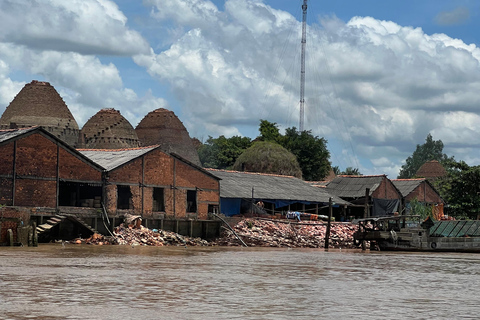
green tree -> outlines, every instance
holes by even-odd
[[[279,137],[279,143],[284,147],[295,155],[302,170],[303,178],[310,181],[316,181],[324,179],[328,174],[330,170],[330,162],[329,160],[330,154],[326,146],[327,142],[324,138],[320,138],[311,134],[311,131],[304,131],[300,132],[294,127],[290,128],[287,128],[284,136]]]
[[[208,168],[225,169],[230,169],[233,165],[240,154],[242,154],[245,150],[251,146],[251,139],[247,137],[234,136],[230,138],[227,138],[223,135],[217,138],[209,137],[205,143],[199,147],[198,152],[200,160],[203,166]]]
[[[358,168],[348,167],[347,167],[344,172],[341,173],[344,175],[349,175],[358,176],[362,175],[359,170]]]
[[[266,120],[261,119],[259,128],[260,134],[258,138],[259,140],[266,141],[278,142],[279,139],[281,135],[277,126],[277,123],[273,122],[273,123]]]
[[[458,162],[452,159],[445,162],[445,166],[448,174],[434,183],[436,187],[442,197],[448,205],[447,210],[446,208],[448,214],[458,219],[464,218],[477,219],[478,214],[480,214],[480,166],[473,166],[471,167],[462,161]]]
[[[333,165],[332,170],[335,175],[341,175],[342,173],[339,167],[340,166],[334,166]]]
[[[417,145],[415,150],[412,155],[407,158],[405,164],[402,166],[398,176],[399,179],[406,179],[413,178],[420,167],[427,161],[436,160],[442,163],[443,162],[449,159],[447,155],[443,153],[443,142],[440,140],[435,141],[429,133],[423,145]]]

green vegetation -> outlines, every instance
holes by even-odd
[[[280,134],[277,124],[264,120],[260,120],[259,130],[260,134],[255,140],[278,145],[284,148],[296,157],[296,161],[301,169],[301,176],[306,180],[322,180],[328,175],[330,168],[330,164],[329,160],[330,154],[327,148],[327,142],[324,138],[320,138],[312,135],[310,131],[299,132],[295,127],[287,128],[284,135]],[[211,137],[202,145],[198,149],[199,156],[203,166],[205,167],[221,169],[231,169],[240,155],[253,145],[250,138],[235,136],[231,138],[226,138],[223,136],[216,138]],[[271,159],[276,161],[276,163],[269,166],[259,164],[254,168],[266,170],[271,173],[284,174],[279,171],[273,173],[274,167],[282,170],[290,172],[290,175],[298,176],[294,167],[287,170],[286,163],[290,161],[290,166],[295,166],[293,162],[284,158],[278,163],[279,159]],[[274,153],[271,145],[269,151],[268,155],[277,157],[285,152],[277,148]],[[250,154],[247,160],[243,158],[242,163],[250,165],[254,158],[262,156]],[[269,160],[262,158],[262,161],[266,162]]]
[[[248,149],[239,156],[232,169],[239,171],[258,172],[294,176],[300,178],[302,177],[302,172],[295,156],[290,152],[276,143],[263,141],[258,141],[253,144],[253,146]]]
[[[225,169],[231,169],[236,160],[246,149],[250,147],[252,143],[250,138],[246,137],[234,136],[228,139],[223,135],[217,138],[214,138],[210,136],[206,142],[198,148],[198,154],[203,166],[208,168]]]
[[[361,176],[362,174],[360,172],[358,168],[348,167],[342,172],[337,165],[336,167],[332,167],[333,171],[335,175],[348,175]]]
[[[435,186],[438,191],[447,204],[447,213],[452,216],[458,219],[477,219],[477,217],[480,213],[480,166],[470,166],[462,161],[458,162],[451,159],[445,162],[445,166],[447,171],[447,176],[435,182]]]
[[[420,216],[421,220],[425,220],[427,217],[432,216],[432,212],[431,207],[424,204],[425,203],[420,202],[416,199],[414,199],[410,201],[410,215],[416,215]]]

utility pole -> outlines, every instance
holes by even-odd
[[[301,52],[301,66],[300,101],[300,109],[299,130],[300,132],[304,131],[304,115],[305,101],[304,97],[305,85],[305,57],[306,35],[306,27],[307,5],[307,0],[303,1],[302,9],[303,13],[302,26]]]

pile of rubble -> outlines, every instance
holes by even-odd
[[[162,230],[154,230],[141,226],[134,226],[121,224],[121,225],[115,228],[112,236],[106,236],[96,233],[89,238],[85,239],[76,239],[72,241],[72,243],[79,244],[85,243],[83,244],[107,245],[111,244],[122,245],[130,245],[134,246],[138,245],[159,246],[206,246],[211,245],[209,242],[200,238],[194,238],[183,236],[179,234]]]
[[[321,248],[325,247],[325,238],[327,225],[325,222],[309,221],[298,222],[261,219],[246,219],[239,222],[233,229],[246,245],[251,246],[278,247],[289,247],[293,248],[300,247]],[[101,245],[114,244],[122,245],[175,246],[238,246],[242,244],[233,232],[226,228],[222,236],[213,242],[209,242],[200,238],[191,238],[172,232],[147,228],[141,225],[141,219],[137,216],[133,216],[118,227],[114,228],[113,236],[107,237],[96,233],[87,239],[77,239],[72,243],[80,243]],[[357,230],[358,226],[348,223],[331,223],[329,248],[357,248],[353,239],[353,235]]]
[[[152,230],[142,226],[136,227],[125,226],[122,224],[115,228],[113,233],[115,237],[115,244],[126,245],[124,244],[133,245],[165,246],[205,246],[209,245],[209,242],[200,238],[194,238],[183,236],[179,234],[162,230]]]
[[[249,246],[288,247],[301,247],[320,248],[325,246],[325,237],[327,224],[323,222],[288,222],[267,220],[249,219],[245,219],[240,222],[233,228],[243,241]],[[346,223],[331,223],[329,248],[357,248],[354,243],[353,234],[357,229],[357,225]],[[228,246],[238,246],[242,244],[231,231],[227,229],[224,233],[224,236],[215,242],[217,245]]]

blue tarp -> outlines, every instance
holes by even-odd
[[[225,199],[226,198],[222,198],[220,199],[221,213],[227,216],[231,216],[235,215],[240,214],[241,203],[242,199],[231,198]]]

